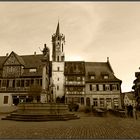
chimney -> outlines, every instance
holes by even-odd
[[[109,62],[109,57],[107,57],[107,62]]]
[[[6,53],[6,57],[8,57],[8,55],[10,54]]]
[[[36,52],[34,52],[35,57],[36,56]]]
[[[46,43],[45,45],[44,43],[44,47],[47,47]]]

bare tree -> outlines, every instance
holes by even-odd
[[[37,84],[34,84],[30,86],[29,95],[30,96],[34,97],[33,98],[33,102],[37,102],[37,97],[40,96],[42,90],[41,86]]]

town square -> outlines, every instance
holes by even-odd
[[[1,48],[0,55],[0,138],[38,138],[51,139],[55,138],[80,139],[96,139],[105,138],[117,139],[124,138],[133,139],[140,138],[140,82],[139,44],[139,39],[138,35],[140,30],[139,25],[140,21],[139,16],[140,3],[117,3],[109,2],[105,3],[101,2],[97,3],[93,2],[88,3],[84,2],[38,2],[12,2],[0,3],[0,44]]]

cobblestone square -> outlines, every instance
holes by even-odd
[[[34,122],[24,122],[16,121],[0,120],[0,138],[49,138],[47,139],[54,138],[70,138],[68,139],[75,138],[82,138],[86,139],[93,138],[130,138],[128,139],[140,138],[140,119],[136,120],[132,118],[123,118],[111,116],[101,117],[96,117],[91,115],[89,116],[82,113],[78,115],[82,118],[76,120],[64,121]],[[5,116],[4,115],[0,115],[0,119]]]

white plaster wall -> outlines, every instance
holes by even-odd
[[[52,79],[55,86],[55,89],[54,94],[56,95],[56,99],[58,96],[61,97],[64,95],[64,62],[52,62]],[[57,90],[57,86],[59,86],[59,90]],[[58,72],[58,68],[59,66],[59,70]],[[59,77],[59,81],[58,79]]]

